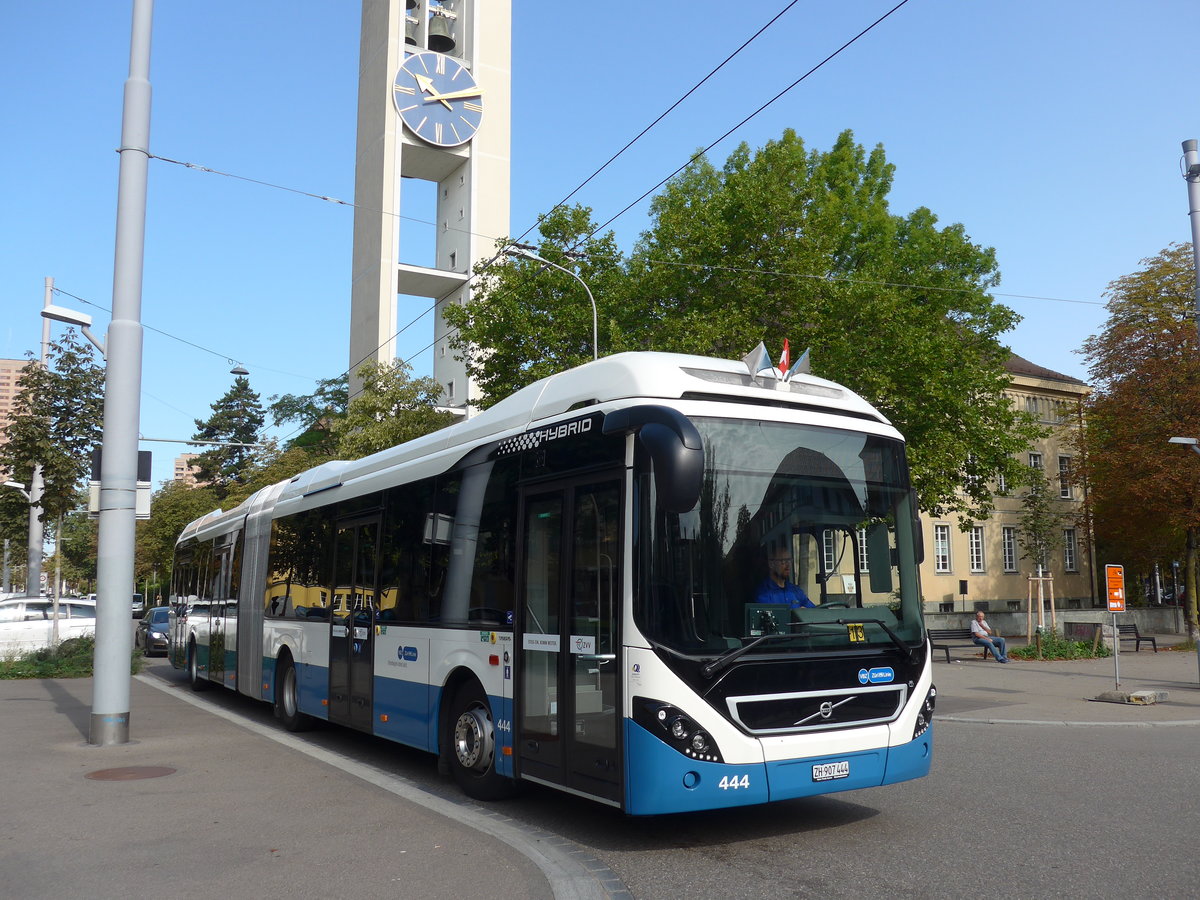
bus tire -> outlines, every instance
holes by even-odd
[[[449,765],[456,783],[469,797],[479,800],[495,800],[510,796],[514,793],[515,785],[512,780],[499,774],[495,769],[496,747],[494,723],[487,698],[478,682],[471,680],[461,685],[455,692],[447,722],[446,735]]]
[[[210,687],[210,683],[207,678],[202,675],[199,668],[197,647],[195,641],[190,641],[188,647],[188,678],[191,688],[195,692],[201,692],[206,690]]]
[[[295,666],[289,655],[285,655],[278,661],[274,712],[289,732],[298,732],[308,730],[312,724],[312,718],[298,710],[298,686]]]

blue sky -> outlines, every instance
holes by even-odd
[[[890,206],[899,215],[926,205],[946,224],[960,222],[974,242],[996,248],[1003,280],[996,293],[1025,318],[1006,339],[1016,352],[1043,366],[1086,379],[1080,345],[1103,326],[1105,286],[1173,242],[1190,240],[1180,142],[1200,135],[1200,112],[1194,99],[1194,4],[1178,0],[1034,2],[1030,0],[911,0],[878,27],[709,152],[717,165],[742,141],[758,147],[791,126],[814,148],[825,149],[847,127],[868,148],[881,142],[897,171]],[[141,432],[148,437],[186,437],[232,381],[229,360],[243,363],[260,394],[301,393],[347,367],[352,210],[293,193],[155,160],[151,162],[142,321],[198,347],[146,330]],[[38,345],[44,276],[93,307],[60,293],[55,301],[93,313],[102,335],[110,305],[122,88],[128,71],[130,2],[0,0],[0,107],[6,138],[0,145],[0,357],[18,358]],[[353,201],[359,3],[352,0],[157,0],[153,25],[151,153],[275,185]],[[512,233],[522,232],[785,6],[786,0],[741,4],[687,0],[621,5],[513,1]],[[574,198],[603,222],[892,7],[897,0],[803,0]],[[400,335],[398,349],[420,375],[431,370],[432,323],[427,315]],[[612,224],[626,251],[647,225],[645,201]],[[177,446],[146,444],[155,452],[155,480],[167,477]],[[403,221],[401,246],[420,247],[432,226]],[[402,304],[397,321],[406,325],[423,311]]]

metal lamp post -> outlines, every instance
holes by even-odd
[[[593,340],[593,360],[598,359],[598,323],[597,308],[593,295],[585,281],[576,273],[560,265],[554,263],[543,258],[524,246],[514,245],[504,249],[506,255],[523,258],[540,263],[570,275],[582,285],[590,301],[592,310]]]
[[[1187,446],[1193,451],[1200,455],[1200,439],[1189,437],[1171,437],[1168,442],[1174,444]],[[1198,679],[1200,679],[1200,641],[1197,641],[1196,651],[1197,649]],[[1176,602],[1178,602],[1178,594],[1176,594]]]
[[[105,343],[107,357],[100,481],[97,621],[92,708],[88,742],[102,746],[129,742],[132,634],[128,622],[134,571],[135,525],[142,347],[141,303],[151,100],[149,73],[153,0],[133,0],[129,73],[125,83],[119,169],[114,267],[112,317]]]

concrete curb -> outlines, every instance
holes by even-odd
[[[632,894],[617,875],[603,863],[572,842],[553,834],[521,825],[497,811],[465,799],[458,802],[431,794],[406,779],[319,747],[289,733],[265,727],[178,690],[174,686],[148,674],[132,676],[138,681],[253,733],[327,764],[425,809],[495,838],[532,861],[543,873],[555,897],[561,900],[632,900]]]
[[[1109,727],[1136,728],[1200,726],[1200,720],[1161,721],[1151,722],[1112,722],[1090,721],[978,718],[958,716],[939,716],[935,714],[934,722],[952,722],[972,724],[1007,725],[1024,725],[1082,727]]]

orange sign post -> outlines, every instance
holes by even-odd
[[[1118,612],[1125,611],[1125,588],[1123,570],[1123,566],[1110,564],[1105,566],[1108,608],[1109,612]]]
[[[1123,566],[1108,563],[1105,567],[1107,601],[1109,610],[1112,614],[1113,651],[1116,687],[1120,689],[1119,660],[1119,634],[1116,613],[1126,611],[1126,599]]]

